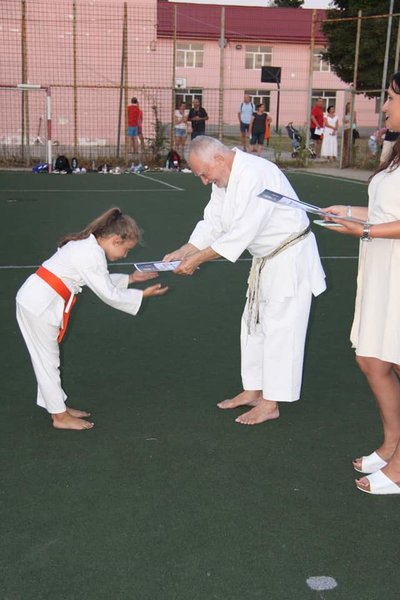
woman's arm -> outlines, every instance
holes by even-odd
[[[340,219],[341,216],[351,216],[360,219],[366,223],[368,218],[368,210],[366,207],[336,205],[325,208],[324,211],[337,215],[339,217],[331,220],[339,224],[343,227],[337,228],[331,228],[339,233],[361,237],[364,229],[364,224]],[[376,238],[393,239],[400,239],[400,220],[377,224],[371,224],[369,228],[369,235],[372,239]]]

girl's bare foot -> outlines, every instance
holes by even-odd
[[[261,399],[254,408],[238,417],[235,422],[242,424],[251,425],[259,424],[268,420],[273,420],[279,418],[279,409],[278,402]]]
[[[64,411],[66,412],[51,415],[53,422],[53,427],[57,429],[65,429],[76,430],[91,429],[94,425],[94,423],[85,420],[71,415],[68,411]]]
[[[245,405],[255,406],[263,400],[261,391],[257,390],[245,390],[237,395],[233,398],[224,400],[216,405],[222,409],[230,409]]]
[[[84,418],[90,416],[90,413],[85,411],[83,411],[76,409],[68,407],[66,407],[66,410],[69,414],[70,415],[77,418]]]

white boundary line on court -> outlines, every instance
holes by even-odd
[[[147,180],[156,181],[154,182],[160,183],[173,189],[177,191],[185,191],[184,189],[165,182],[161,181],[160,180],[150,176],[141,174],[136,174],[137,176]]]
[[[161,192],[170,192],[171,190],[182,192],[187,191],[183,188],[181,188],[155,178],[137,173],[136,176],[146,180],[152,181],[164,186],[163,188],[149,189],[137,189],[133,188],[123,189],[81,189],[78,188],[73,190],[69,189],[61,189],[55,188],[51,189],[45,188],[47,189],[40,188],[36,189],[28,188],[14,189],[16,188],[8,189],[2,189],[1,193],[12,193],[14,194],[31,192],[46,193],[60,193],[62,192],[67,193],[74,192],[105,193],[128,192],[132,193]],[[165,187],[170,188],[172,189],[165,189]],[[6,201],[10,203],[10,200]]]
[[[37,268],[41,265],[0,265],[0,270],[25,269],[32,269]],[[360,257],[356,256],[320,256],[321,260],[356,260]],[[136,262],[114,262],[109,264],[112,266],[133,266]],[[208,262],[208,264],[219,263],[226,263],[231,262],[224,259],[218,259]],[[235,262],[251,262],[253,258],[240,258]],[[151,261],[145,261],[148,262],[153,262]]]
[[[0,191],[4,192],[16,194],[22,192],[38,192],[57,193],[64,192],[68,193],[75,192],[83,193],[88,192],[102,193],[113,192],[113,193],[118,192],[142,193],[151,192],[172,192],[168,189],[131,189],[133,188],[125,189],[70,189],[40,189],[42,188],[34,189],[18,189],[14,188],[12,189],[5,189]],[[174,191],[185,191],[185,190],[178,188],[174,188]],[[10,200],[5,200],[8,202]]]

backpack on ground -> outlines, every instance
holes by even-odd
[[[166,163],[166,167],[167,169],[171,169],[180,170],[181,163],[181,159],[180,156],[175,150],[171,149],[167,156]]]
[[[32,172],[35,173],[48,173],[49,168],[47,163],[38,163],[40,164],[36,165],[32,168]]]
[[[54,170],[60,172],[64,171],[68,173],[72,172],[68,158],[64,155],[59,155],[56,160]]]

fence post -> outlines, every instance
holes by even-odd
[[[306,127],[306,145],[308,148],[310,141],[310,119],[312,100],[313,71],[314,50],[315,44],[315,38],[316,18],[317,14],[314,8],[312,15],[311,28],[310,51],[309,71],[308,84],[308,97],[307,104]]]
[[[393,13],[393,8],[394,0],[390,0],[390,6],[388,19],[387,32],[385,51],[384,59],[384,63],[382,75],[381,91],[380,102],[380,113],[378,121],[379,127],[382,127],[383,121],[383,116],[382,109],[384,102],[386,87],[387,74],[388,66],[388,62],[390,42]]]
[[[29,153],[25,155],[25,145],[27,144],[29,149],[29,106],[28,91],[24,90],[21,97],[21,159],[23,162],[26,156],[26,165],[29,161]],[[26,84],[28,80],[27,65],[28,65],[27,58],[26,10],[26,0],[21,0],[21,83]]]
[[[225,38],[225,8],[223,5],[221,8],[220,37],[220,63],[219,86],[219,99],[218,122],[218,139],[222,142],[223,134],[223,126],[224,104],[224,50],[226,41]]]
[[[128,3],[124,2],[124,14],[123,18],[122,41],[121,59],[120,82],[119,107],[118,121],[117,136],[117,142],[116,155],[119,159],[120,153],[121,127],[122,119],[122,115],[124,84],[125,82],[125,93],[126,91],[127,87],[126,75],[124,70],[126,66],[126,61],[127,29],[127,4]],[[125,114],[126,112],[126,104],[127,100],[125,97]],[[126,142],[125,145],[126,148]]]
[[[77,144],[78,102],[78,96],[77,73],[77,39],[76,16],[76,0],[73,0],[73,8],[72,6],[73,14],[72,22],[73,30],[73,120],[74,124],[73,129],[73,139],[74,153],[76,156]]]
[[[173,38],[172,61],[172,84],[171,107],[171,116],[170,139],[170,149],[174,148],[174,129],[175,113],[176,91],[175,92],[176,84],[176,61],[177,29],[177,7],[175,3],[173,6]]]
[[[353,136],[354,111],[355,97],[357,92],[358,76],[359,54],[361,30],[362,18],[362,10],[358,10],[357,25],[353,76],[353,80],[350,91],[350,114],[349,129],[343,129],[342,138],[342,143],[340,161],[340,168],[352,167]],[[345,102],[344,110],[346,113],[346,106],[347,102]]]
[[[400,43],[400,19],[399,17],[399,22],[398,29],[396,47],[395,54],[394,73],[398,72],[399,63]]]

